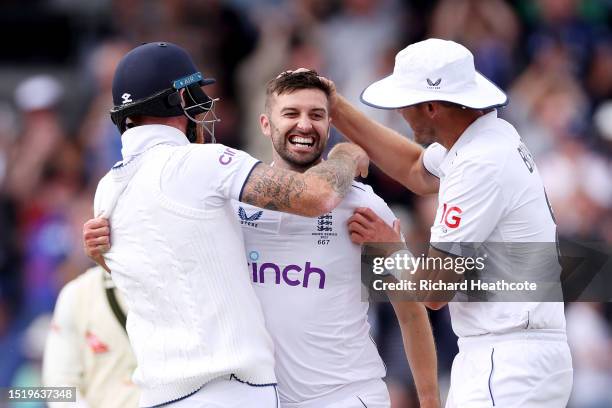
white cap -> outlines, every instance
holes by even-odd
[[[15,101],[20,110],[27,111],[31,111],[50,108],[54,106],[63,95],[63,88],[59,81],[48,75],[39,75],[28,78],[19,84],[15,91]]]
[[[467,48],[455,42],[437,39],[428,39],[408,46],[396,55],[394,69],[392,74],[368,86],[361,94],[362,102],[373,107],[385,109],[393,109],[405,107],[428,101],[449,101],[469,108],[482,109],[506,105],[508,101],[507,95],[488,79],[475,70],[473,55]]]

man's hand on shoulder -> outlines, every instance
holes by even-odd
[[[369,158],[365,150],[356,144],[343,142],[335,145],[328,154],[328,160],[347,155],[356,163],[355,177],[360,176],[363,178],[367,177],[369,168]]]
[[[348,221],[348,226],[352,242],[359,244],[368,243],[403,243],[400,227],[399,218],[394,221],[393,226],[389,226],[382,218],[369,208],[363,207],[358,207]]]

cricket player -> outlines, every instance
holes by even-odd
[[[384,201],[365,184],[353,182],[351,190],[336,209],[317,218],[310,218],[273,211],[234,201],[234,216],[241,223],[250,275],[264,314],[267,328],[274,342],[279,395],[282,408],[336,407],[340,408],[389,407],[389,395],[384,381],[385,368],[370,334],[370,328],[367,318],[368,302],[363,297],[361,279],[361,247],[351,242],[346,225],[357,206],[368,206],[384,216],[390,224],[396,219]],[[313,71],[287,72],[268,82],[266,94],[266,111],[260,118],[262,133],[271,140],[274,160],[272,166],[302,173],[321,162],[330,131],[329,103],[330,87]],[[425,308],[417,302],[394,302],[394,306],[403,335],[405,347],[422,407],[438,407],[437,362],[431,329]]]
[[[361,246],[351,242],[346,224],[357,207],[370,207],[391,225],[396,218],[384,201],[365,184],[353,182],[350,192],[334,210],[316,219],[270,211],[234,201],[235,215],[242,227],[250,273],[257,296],[261,303],[267,327],[275,345],[276,369],[281,406],[291,408],[336,407],[340,408],[389,407],[389,393],[381,378],[385,376],[385,367],[371,338],[367,318],[368,302],[363,297],[361,278]],[[293,72],[287,71],[268,83],[266,93],[266,108],[260,119],[262,132],[270,139],[273,149],[273,167],[305,172],[321,161],[330,131],[329,103],[330,87],[313,71]],[[439,406],[435,348],[426,309],[418,302],[395,302],[394,306],[402,330],[406,352],[413,372],[422,408]]]
[[[409,46],[397,54],[393,74],[365,88],[361,98],[364,103],[377,108],[397,110],[409,124],[418,143],[429,144],[427,150],[366,117],[336,93],[332,99],[332,119],[339,130],[366,150],[373,161],[390,176],[417,194],[438,193],[438,210],[431,232],[430,258],[451,259],[464,256],[462,243],[474,243],[485,249],[500,248],[494,243],[522,244],[522,248],[545,244],[555,248],[556,226],[537,167],[513,126],[498,117],[495,108],[507,104],[506,94],[475,70],[472,53],[463,46],[451,41],[429,39]],[[555,302],[449,302],[453,329],[459,338],[459,352],[453,363],[447,407],[565,407],[572,387],[572,362],[566,338],[563,302]],[[349,226],[354,242],[391,242],[400,240],[398,222],[393,230],[372,210],[364,208],[356,210]],[[508,273],[519,273],[527,276],[542,263],[551,273],[559,273],[560,268],[554,251],[543,260],[517,256],[510,259],[516,264],[496,265]],[[459,282],[462,276],[454,271],[434,270],[432,276],[446,283]],[[425,296],[427,306],[436,309],[443,307],[452,296],[442,300],[434,290]],[[465,299],[458,292],[454,300]]]
[[[81,408],[123,408],[138,407],[140,392],[138,388],[131,380],[136,364],[136,360],[130,346],[125,328],[126,310],[125,302],[117,290],[108,273],[100,265],[90,269],[66,285],[60,292],[54,311],[52,323],[46,342],[43,360],[43,385],[50,387],[77,387],[77,406]],[[52,408],[62,408],[66,403],[49,403]]]
[[[127,331],[137,362],[134,381],[141,389],[140,406],[205,407],[276,407],[278,403],[272,342],[265,328],[262,312],[249,279],[241,234],[230,200],[236,200],[266,208],[308,216],[319,216],[332,210],[350,190],[353,176],[367,171],[368,159],[362,149],[350,144],[339,145],[331,152],[329,159],[302,174],[265,165],[243,152],[218,144],[202,144],[206,130],[214,138],[214,102],[201,88],[213,82],[198,71],[191,58],[182,48],[170,43],[159,42],[140,45],[125,55],[117,66],[113,81],[113,108],[110,116],[121,132],[123,160],[115,165],[99,183],[94,202],[94,215],[108,219],[112,227],[113,246],[99,262],[112,271],[113,280],[126,300],[128,310]]]

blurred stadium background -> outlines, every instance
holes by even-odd
[[[239,147],[264,160],[271,157],[268,141],[260,135],[257,117],[262,109],[265,82],[286,68],[310,67],[334,79],[339,90],[356,103],[364,86],[392,71],[395,53],[410,43],[432,36],[462,42],[475,54],[477,68],[510,93],[511,105],[499,112],[516,126],[535,156],[556,214],[560,234],[568,238],[612,242],[612,1],[608,0],[412,0],[20,0],[2,0],[0,7],[0,243],[0,386],[39,385],[41,357],[50,316],[60,287],[92,265],[84,256],[81,243],[81,224],[92,215],[92,197],[98,180],[120,156],[120,137],[109,118],[111,80],[115,64],[125,51],[143,42],[162,40],[178,43],[190,51],[205,74],[219,80],[208,93],[221,98],[218,111],[217,139],[224,144]],[[575,370],[571,408],[612,407],[612,304],[575,303],[566,305],[567,323]],[[388,368],[388,380],[396,408],[416,406],[412,381],[391,307],[380,303],[370,310],[375,337]],[[402,217],[405,234],[415,242],[428,242],[428,227],[434,216],[435,198],[418,198],[374,169],[367,181]],[[443,398],[456,346],[446,309],[431,314],[438,346]],[[374,110],[358,104],[369,115],[409,136],[410,130],[396,112]],[[334,133],[335,142],[343,137]]]

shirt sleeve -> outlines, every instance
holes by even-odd
[[[443,146],[438,143],[433,143],[425,149],[423,156],[423,164],[426,170],[435,177],[440,178],[439,167],[443,160],[446,155],[447,151]]]
[[[223,146],[225,148],[218,151],[215,166],[217,164],[218,188],[224,198],[231,199],[239,201],[245,184],[253,169],[260,161],[254,158],[247,153],[243,151],[238,150]]]
[[[245,152],[219,144],[189,145],[180,159],[172,161],[171,165],[166,166],[162,178],[162,191],[174,200],[194,208],[200,208],[210,205],[216,206],[223,205],[229,199],[239,200],[244,184],[254,167],[259,161]]]
[[[490,236],[502,216],[504,209],[504,201],[501,188],[497,180],[497,166],[493,163],[478,163],[474,161],[458,165],[445,179],[444,189],[440,191],[437,215],[434,224],[431,228],[431,245],[435,248],[454,255],[467,256],[466,249],[476,248]]]

